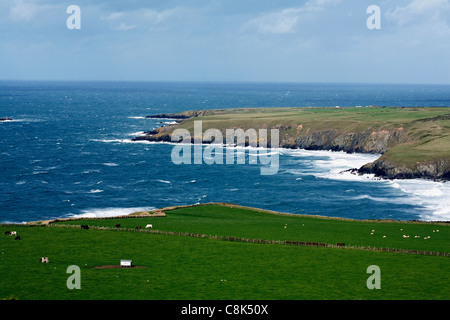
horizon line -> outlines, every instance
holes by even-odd
[[[275,81],[239,80],[130,80],[90,79],[92,80],[84,79],[11,79],[0,79],[0,82],[28,82],[55,83],[59,82],[64,83],[127,83],[180,83],[223,84],[302,84],[339,85],[412,85],[431,86],[435,85],[440,86],[450,86],[450,83],[432,83],[400,82],[351,82],[345,81],[341,82],[331,81]]]

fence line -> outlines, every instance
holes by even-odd
[[[241,242],[261,244],[267,244],[288,245],[297,246],[320,247],[361,250],[368,251],[389,252],[400,253],[435,256],[442,256],[449,257],[450,253],[420,250],[399,249],[391,248],[381,248],[373,247],[337,245],[327,243],[281,240],[274,240],[258,239],[224,236],[210,235],[195,233],[168,231],[158,230],[138,229],[107,227],[89,226],[90,229],[116,231],[135,232],[177,236],[181,236],[210,239],[233,242]],[[81,228],[81,225],[57,224],[51,224],[50,227],[62,227]]]

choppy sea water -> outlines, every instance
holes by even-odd
[[[263,107],[340,106],[347,107],[374,105],[399,106],[450,106],[450,86],[390,85],[197,83],[45,82],[2,82],[0,84],[0,117],[10,116],[14,121],[0,122],[0,222],[22,222],[61,217],[78,216],[94,217],[113,216],[172,205],[214,202],[227,202],[284,212],[363,219],[426,220],[450,220],[450,184],[421,180],[380,181],[370,176],[359,176],[341,172],[375,160],[379,156],[336,152],[276,149],[271,151],[279,154],[279,167],[277,175],[260,175],[260,164],[223,164],[175,165],[170,156],[175,145],[167,143],[131,142],[132,137],[162,125],[171,120],[145,119],[146,115],[200,109]],[[234,152],[247,152],[243,149]]]

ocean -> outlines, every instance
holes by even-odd
[[[357,219],[432,220],[450,220],[450,184],[423,180],[395,181],[376,180],[369,176],[358,176],[339,173],[375,160],[377,155],[349,154],[338,152],[278,149],[279,169],[277,174],[265,176],[260,174],[260,165],[245,164],[211,165],[207,164],[175,165],[171,159],[172,143],[132,142],[133,137],[162,125],[166,120],[144,118],[149,115],[199,109],[243,108],[248,107],[314,107],[329,106],[352,107],[373,105],[384,106],[450,106],[450,86],[438,85],[419,85],[244,83],[156,82],[66,82],[0,81],[0,117],[12,117],[14,121],[0,122],[0,223],[16,223],[66,217],[107,217],[168,206],[213,202],[225,202],[296,214],[306,214]]]

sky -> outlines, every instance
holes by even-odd
[[[202,0],[0,0],[0,80],[69,80],[154,81],[294,82],[450,84],[450,0]],[[66,22],[72,18],[72,12],[67,13],[67,8],[73,4],[80,8],[80,29],[69,29]],[[374,13],[366,11],[371,4],[380,7],[380,29],[368,28],[367,22]]]

